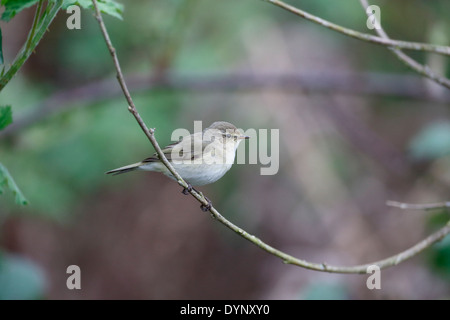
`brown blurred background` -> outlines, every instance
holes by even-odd
[[[142,0],[125,3],[124,20],[104,17],[137,106],[148,126],[155,127],[159,144],[169,144],[171,131],[179,127],[193,131],[193,121],[202,120],[205,126],[217,120],[228,121],[243,129],[279,129],[280,171],[274,176],[260,176],[261,164],[236,165],[217,183],[199,188],[225,217],[269,244],[299,258],[320,263],[351,265],[379,260],[408,248],[445,223],[448,212],[403,211],[385,206],[387,200],[421,203],[449,200],[450,150],[449,92],[411,72],[385,48],[353,40],[313,24],[262,1]],[[15,122],[0,135],[0,161],[8,168],[30,203],[19,207],[9,192],[0,197],[0,249],[4,267],[0,271],[0,298],[91,299],[438,299],[450,297],[450,243],[449,238],[407,262],[382,271],[381,290],[367,290],[365,275],[339,275],[314,272],[285,264],[230,231],[199,209],[198,201],[182,195],[180,186],[158,173],[132,173],[115,177],[103,175],[107,170],[140,160],[155,152],[133,119],[114,79],[114,68],[95,19],[89,11],[82,11],[81,31],[66,29],[67,13],[61,12],[30,59],[0,95],[0,104],[12,104]],[[372,1],[381,7],[382,26],[395,39],[449,44],[449,1]],[[290,2],[323,18],[367,33],[366,16],[358,1],[307,0]],[[31,7],[7,23],[1,22],[5,60],[10,64],[25,39],[35,10]],[[448,58],[415,52],[410,55],[449,77]],[[67,290],[67,266],[78,265],[81,269],[81,290]]]

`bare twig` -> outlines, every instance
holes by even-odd
[[[450,89],[450,80],[435,73],[426,65],[421,64],[406,54],[399,49],[395,47],[387,47],[392,51],[396,57],[406,65],[421,75],[428,78],[437,83],[449,89]],[[389,37],[382,27],[380,22],[378,22],[379,28],[375,29],[379,36],[385,39],[389,39]],[[368,0],[360,0],[362,6],[366,10],[369,5]],[[366,12],[368,16],[370,15]]]
[[[117,79],[121,87],[128,104],[128,109],[133,115],[141,128],[152,144],[160,159],[175,178],[179,184],[186,189],[188,189],[188,185],[172,166],[163,153],[154,136],[155,129],[149,129],[142,119],[135,106],[125,81],[115,49],[113,46],[97,5],[97,0],[92,0],[95,12],[95,17],[98,22],[109,51],[112,57],[117,74]],[[193,189],[189,188],[192,195],[205,206],[209,206],[209,203],[205,197],[197,192]]]
[[[415,204],[405,203],[394,201],[388,201],[387,200],[386,205],[403,209],[425,210],[429,210],[446,208],[450,208],[450,201],[426,204]]]
[[[323,263],[313,263],[296,258],[277,249],[265,243],[258,238],[232,223],[222,216],[212,205],[209,210],[214,218],[244,238],[253,243],[265,251],[283,260],[283,262],[304,268],[318,271],[334,273],[367,273],[367,267],[373,265],[378,265],[381,269],[398,264],[416,255],[436,242],[444,238],[450,231],[450,221],[442,228],[417,244],[410,248],[400,253],[386,259],[367,264],[347,267],[345,266],[334,266]],[[124,79],[115,50],[111,42],[97,5],[96,0],[92,0],[95,10],[95,16],[99,24],[109,50],[114,62],[117,73],[117,78],[127,101],[129,105],[129,110],[133,115],[144,132],[154,147],[161,160],[174,176],[180,185],[187,188],[187,184],[182,178],[174,169],[162,152],[154,136],[154,129],[148,129],[139,114],[133,102]],[[190,193],[200,202],[205,205],[209,204],[203,195],[191,189]]]
[[[425,51],[450,56],[450,47],[448,46],[437,45],[425,43],[403,41],[401,40],[395,40],[388,38],[379,37],[364,33],[338,25],[311,14],[279,0],[264,0],[295,14],[303,18],[350,37],[360,40],[376,44],[408,50]]]

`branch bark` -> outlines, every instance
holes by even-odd
[[[387,200],[386,205],[399,208],[402,209],[425,210],[432,210],[437,209],[450,208],[450,201],[444,202],[433,203],[425,204],[413,204],[394,201],[388,201]]]

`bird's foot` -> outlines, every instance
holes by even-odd
[[[200,207],[203,212],[207,212],[208,211],[212,208],[212,204],[211,200],[206,197],[200,192],[200,193],[205,200],[206,200],[208,204],[207,205],[203,204]]]
[[[182,193],[185,195],[187,195],[193,190],[202,196],[207,202],[207,205],[203,204],[200,206],[201,210],[205,212],[209,211],[212,207],[212,202],[207,197],[203,195],[203,193],[199,191],[192,187],[193,186],[189,183],[187,183],[188,187],[187,188],[183,188]]]
[[[187,183],[188,187],[183,189],[182,192],[184,195],[188,195],[193,189],[192,185],[189,183]]]

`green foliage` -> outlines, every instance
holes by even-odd
[[[69,75],[74,79],[83,79],[82,83],[103,77],[111,72],[111,64],[105,43],[102,37],[98,37],[98,25],[96,21],[92,16],[92,11],[83,10],[81,14],[86,16],[82,18],[83,24],[83,32],[66,32],[58,34],[58,40],[52,48],[46,47],[40,48],[42,54],[53,58],[44,60],[46,64],[56,63],[59,65],[63,65]],[[111,24],[112,29],[123,24]],[[59,54],[55,56],[52,53],[53,50],[58,50]],[[105,59],[98,59],[99,55]],[[94,52],[99,54],[92,54]],[[108,30],[110,29],[108,24]]]
[[[123,4],[119,3],[114,0],[97,0],[98,6],[101,12],[112,16],[122,20],[123,8]],[[65,9],[72,5],[77,5],[85,9],[93,9],[92,0],[65,0],[62,8]]]
[[[38,299],[44,297],[45,283],[45,279],[42,270],[36,265],[30,261],[22,257],[3,253],[0,250],[0,300],[23,300]]]
[[[2,70],[2,76],[0,79],[0,90],[1,92],[34,51],[34,49],[42,38],[49,26],[60,10],[63,0],[53,0],[54,5],[48,5],[45,11],[40,17],[40,19],[36,16],[29,33],[28,38],[24,46],[17,55],[13,63],[4,75],[4,70]],[[8,15],[3,14],[2,19],[9,20],[18,12],[36,2],[18,1],[14,2],[6,0],[0,0],[3,5],[5,5],[5,11]],[[35,14],[39,14],[39,9]],[[42,1],[38,2],[41,6]],[[18,4],[22,4],[22,6],[18,6]]]
[[[0,194],[4,193],[4,188],[7,187],[14,193],[16,203],[21,205],[25,205],[28,203],[26,199],[18,187],[10,174],[6,168],[0,162]],[[0,130],[4,129],[7,126],[12,122],[12,112],[10,106],[0,107]]]
[[[439,243],[435,245],[432,249],[430,253],[430,257],[431,263],[435,270],[444,275],[450,280],[450,237],[446,237]]]
[[[3,163],[11,172],[29,201],[32,205],[19,209],[24,213],[39,214],[58,221],[66,221],[72,217],[74,207],[84,198],[93,195],[106,184],[116,184],[123,187],[124,180],[137,179],[139,175],[131,174],[120,179],[103,174],[108,170],[150,156],[155,151],[119,98],[101,103],[92,104],[87,107],[77,108],[23,132],[21,136],[21,148],[17,149],[7,144],[0,145],[0,156]],[[172,94],[134,94],[134,100],[137,105],[146,107],[140,109],[143,118],[150,125],[157,124],[156,133],[158,141],[163,145],[170,143],[170,135],[173,129],[179,126],[187,126],[185,121],[178,122],[173,119],[173,115],[179,112],[177,97]],[[16,208],[12,201],[1,205],[12,211]],[[20,96],[20,90],[16,94]]]
[[[0,194],[4,193],[4,188],[7,187],[12,191],[15,196],[15,200],[17,204],[21,205],[25,205],[28,204],[28,201],[20,190],[12,177],[7,169],[0,162]]]
[[[11,106],[0,106],[0,130],[2,130],[7,126],[12,123],[12,113]]]
[[[1,20],[5,21],[9,21],[18,13],[24,9],[25,9],[32,6],[38,2],[40,0],[1,0],[0,4],[4,6],[5,10],[2,15]]]
[[[4,63],[3,57],[2,42],[2,33],[0,28],[0,65]]]
[[[4,6],[5,10],[1,16],[1,20],[9,22],[16,14],[25,9],[34,5],[40,1],[38,0],[1,0],[0,4]],[[100,11],[104,13],[110,15],[119,19],[122,19],[123,5],[119,3],[114,0],[97,0]],[[72,5],[78,5],[84,8],[93,8],[92,1],[90,0],[64,0],[63,10]],[[48,2],[55,2],[55,0],[51,0]]]
[[[430,160],[434,159],[450,154],[450,122],[437,122],[427,126],[421,130],[419,132],[412,140],[410,144],[410,150],[411,154],[415,159],[424,160]]]
[[[434,270],[438,272],[442,275],[447,279],[450,280],[450,237],[448,236],[441,241],[432,246],[429,251],[427,257],[428,257],[428,261]],[[428,229],[433,230],[440,228],[448,222],[450,213],[448,208],[442,208],[444,209],[437,210],[428,218],[427,225]]]

